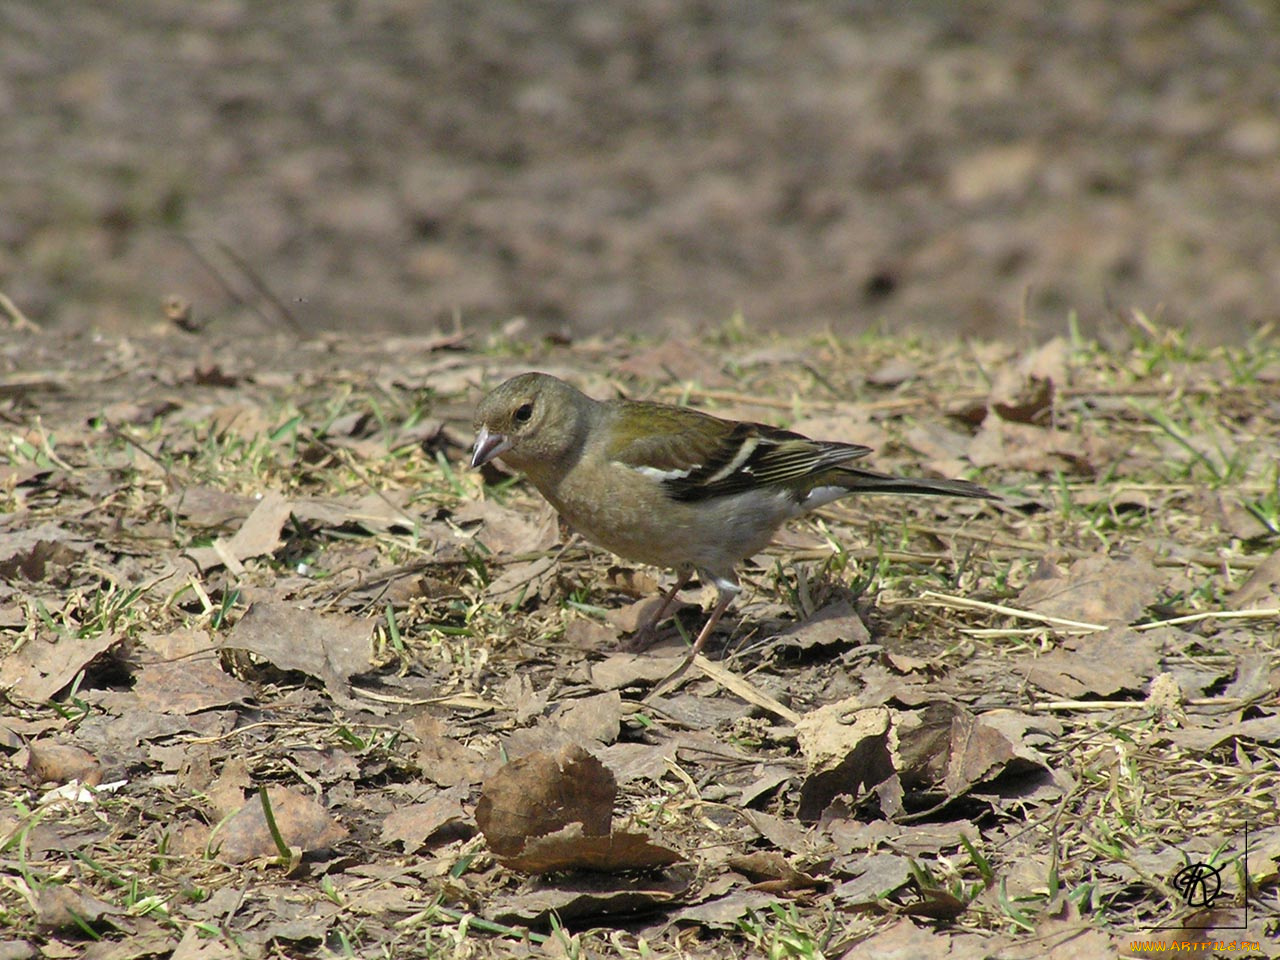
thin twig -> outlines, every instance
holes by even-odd
[[[28,318],[12,299],[0,291],[0,306],[12,321],[12,329],[16,331],[42,332],[42,328]]]
[[[294,334],[300,337],[305,336],[305,330],[288,308],[250,265],[231,248],[221,241],[214,241],[221,251],[244,275],[255,289],[272,305]]]
[[[998,604],[942,594],[934,591],[925,591],[916,599],[930,605],[963,609],[973,609],[1053,625],[1096,632],[1107,630],[1106,626],[1036,613]]]
[[[1133,627],[1136,631],[1147,631],[1162,627],[1179,625],[1213,619],[1231,620],[1236,619],[1269,619],[1280,618],[1280,608],[1275,607],[1243,610],[1209,611],[1186,615],[1164,620],[1139,624]]]

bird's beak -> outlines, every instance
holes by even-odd
[[[499,433],[491,433],[486,426],[482,426],[476,436],[471,463],[473,469],[481,467],[506,451],[511,447],[511,440],[506,436]]]

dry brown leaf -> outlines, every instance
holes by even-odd
[[[235,566],[244,560],[273,553],[281,544],[280,534],[292,511],[292,504],[276,491],[268,491],[230,539],[218,541],[214,546],[191,548],[185,554],[205,572],[223,565]]]
[[[601,662],[589,664],[587,668],[592,687],[603,690],[616,690],[639,686],[649,686],[666,678],[683,662],[683,656],[660,657],[627,653],[620,653],[609,656]]]
[[[909,381],[914,380],[921,376],[921,367],[913,361],[898,357],[890,357],[874,369],[867,373],[865,377],[866,382],[870,385],[885,389],[899,386]]]
[[[227,674],[214,654],[178,661],[146,664],[137,672],[134,692],[143,707],[156,712],[185,715],[246,700],[253,696],[253,687]]]
[[[1247,702],[1264,697],[1275,692],[1278,688],[1277,682],[1280,678],[1274,675],[1271,662],[1272,658],[1270,654],[1262,653],[1245,653],[1238,658],[1234,677],[1223,691],[1224,698],[1234,698]]]
[[[885,651],[882,656],[882,660],[896,672],[905,675],[916,673],[926,673],[930,671],[931,662],[927,660],[907,654],[891,651]]]
[[[816,611],[809,617],[785,630],[774,639],[775,644],[806,650],[840,644],[857,646],[870,642],[870,634],[858,613],[847,600],[840,600]]]
[[[958,960],[951,951],[952,937],[948,934],[931,932],[915,925],[911,920],[903,918],[894,925],[859,943],[850,950],[841,960],[854,960],[861,957],[908,958],[914,960]]]
[[[565,644],[573,649],[588,652],[616,647],[620,637],[618,629],[610,625],[601,623],[585,616],[575,616],[565,624],[564,639]]]
[[[798,816],[804,822],[814,822],[837,796],[848,795],[856,800],[863,792],[885,785],[885,790],[879,791],[882,803],[895,808],[887,811],[894,814],[899,791],[893,755],[896,743],[889,709],[882,707],[860,708],[855,701],[846,701],[822,707],[803,716],[795,725],[797,740],[810,770],[802,786]]]
[[[1071,474],[1093,475],[1101,463],[1100,451],[1091,448],[1088,437],[1077,432],[1041,428],[988,416],[968,449],[968,459],[979,467],[998,467],[1003,470],[1024,470],[1040,474],[1052,474],[1061,471]]]
[[[436,718],[423,713],[410,722],[410,728],[420,743],[414,759],[425,777],[441,787],[448,788],[463,784],[469,785],[480,781],[483,776],[485,762],[480,753],[445,735],[442,722]]]
[[[992,779],[1005,771],[1016,761],[1023,766],[1049,767],[1044,757],[1031,743],[1030,733],[1040,734],[1041,741],[1061,734],[1061,725],[1051,718],[1036,718],[1009,710],[992,710],[974,717],[963,714],[957,715],[953,721],[949,761],[943,786],[948,796],[959,796],[976,784]]]
[[[920,709],[901,714],[897,717],[898,759],[899,775],[906,791],[927,790],[937,787],[945,779],[951,759],[953,730],[958,717],[972,719],[972,714],[961,705],[949,700],[937,700],[926,704]]]
[[[758,800],[772,794],[778,787],[790,782],[796,775],[796,771],[790,767],[779,765],[763,765],[757,768],[758,775],[752,782],[743,788],[739,801],[742,807],[749,807]]]
[[[641,350],[615,366],[614,373],[651,383],[686,382],[696,382],[708,388],[732,385],[723,373],[719,361],[685,339],[672,337],[663,340],[656,346]]]
[[[1142,691],[1159,670],[1161,644],[1152,631],[1140,632],[1124,627],[1114,627],[1104,632],[1067,638],[1060,647],[1035,658],[1026,674],[1027,681],[1059,697],[1075,699],[1087,696],[1109,698],[1122,692],[1136,693]]]
[[[527,671],[518,671],[506,680],[502,686],[499,697],[504,707],[513,711],[516,725],[524,725],[535,717],[543,714],[549,700],[550,692],[545,683],[535,687]]]
[[[211,939],[201,926],[193,924],[187,928],[169,960],[239,960],[243,955],[243,951],[226,939]]]
[[[291,848],[304,853],[328,848],[347,836],[348,831],[334,820],[321,804],[286,787],[272,786],[267,791],[273,817],[283,840]],[[240,809],[213,832],[210,843],[216,848],[216,858],[224,863],[237,864],[260,858],[276,858],[279,853],[268,826],[261,798],[256,792]]]
[[[1206,753],[1226,743],[1240,739],[1261,743],[1274,744],[1280,742],[1280,715],[1267,714],[1251,719],[1217,725],[1210,725],[1219,718],[1201,717],[1199,723],[1165,733],[1165,737],[1178,746],[1197,753]]]
[[[702,903],[684,907],[669,916],[673,922],[686,922],[695,923],[707,928],[738,931],[738,922],[753,913],[759,913],[768,909],[770,904],[776,903],[776,898],[766,892],[743,887],[723,896],[711,898]]]
[[[1271,534],[1273,529],[1249,508],[1249,498],[1247,494],[1234,492],[1218,491],[1214,497],[1219,524],[1230,536],[1243,541],[1258,540]]]
[[[922,467],[935,476],[948,477],[960,475],[970,466],[968,454],[972,439],[969,434],[952,429],[939,422],[928,421],[915,424],[903,434],[902,438],[908,446],[920,455]],[[879,444],[872,445],[878,448]]]
[[[244,808],[246,793],[251,783],[246,761],[241,757],[232,757],[227,759],[218,776],[210,785],[205,794],[207,801],[220,820]]]
[[[611,873],[633,870],[650,870],[671,865],[684,859],[680,854],[669,848],[656,844],[648,835],[619,831],[603,835],[585,835],[582,823],[576,821],[552,833],[530,839],[519,853],[503,858],[503,864],[510,869],[529,874],[538,874],[582,870]]]
[[[351,526],[360,527],[374,533],[383,533],[398,529],[415,529],[420,540],[431,542],[447,542],[456,538],[451,528],[442,523],[421,520],[409,512],[410,490],[392,490],[367,494],[355,500],[340,498],[311,498],[293,502],[292,509],[293,517],[300,522],[311,523],[333,529]]]
[[[572,738],[580,742],[593,741],[603,744],[610,744],[616,740],[620,732],[622,701],[618,691],[610,691],[563,703],[552,712],[549,720]]]
[[[1115,557],[1096,555],[1075,561],[1066,574],[1061,573],[1050,565],[1042,565],[1018,597],[1018,605],[1032,611],[1051,616],[1101,625],[1127,624],[1137,620],[1158,598],[1167,579],[1150,560],[1142,557]]]
[[[554,510],[542,501],[533,513],[517,511],[491,500],[472,500],[461,505],[452,515],[456,523],[465,524],[479,521],[480,525],[473,538],[495,555],[508,556],[541,552],[555,546],[559,538],[558,521]]]
[[[910,858],[896,853],[877,852],[866,856],[860,856],[851,865],[854,872],[851,878],[835,886],[832,892],[838,901],[847,906],[853,907],[872,904],[895,892],[909,882],[912,876]]]
[[[407,855],[419,851],[433,835],[450,825],[463,823],[467,818],[461,802],[467,791],[461,788],[442,792],[423,803],[413,803],[399,806],[386,816],[382,823],[381,838],[384,842],[399,842]]]
[[[501,568],[502,572],[485,587],[485,596],[497,604],[508,605],[526,602],[541,595],[553,581],[556,568],[555,557],[545,556],[531,560],[508,564]]]
[[[35,910],[37,924],[46,929],[75,931],[78,935],[83,932],[83,925],[96,926],[112,917],[125,917],[123,911],[85,892],[76,889],[71,884],[50,882],[41,885],[36,895]]]
[[[62,576],[61,571],[84,553],[89,548],[89,541],[55,523],[46,522],[28,529],[3,530],[0,534],[0,580],[39,582],[47,580],[59,580]]]
[[[662,588],[658,580],[645,568],[634,568],[615,565],[609,567],[606,573],[606,582],[612,590],[637,599],[645,599],[657,596]]]
[[[249,516],[258,503],[254,498],[232,493],[220,488],[204,485],[194,485],[179,489],[164,499],[164,505],[188,523],[192,528],[200,530],[212,530],[227,527],[237,521],[242,521]]]
[[[1047,768],[1048,763],[1034,744],[1046,742],[1061,733],[1061,725],[1051,718],[1034,718],[1010,710],[993,710],[976,716],[959,704],[941,700],[916,713],[900,715],[897,724],[899,747],[899,774],[904,787],[909,790],[941,789],[948,797],[959,797],[977,784],[993,779],[1009,769]]]
[[[348,692],[350,677],[368,669],[373,624],[369,621],[336,614],[321,615],[302,607],[278,601],[260,601],[252,604],[226,637],[220,640],[221,648],[245,650],[262,657],[281,670],[296,670],[321,680],[332,697],[342,704],[356,703]]]
[[[806,829],[794,820],[751,809],[742,809],[740,813],[743,819],[769,843],[778,848],[792,854],[812,854],[822,846],[821,838],[816,836],[812,829]]]
[[[517,923],[545,927],[553,915],[561,922],[584,921],[590,918],[615,916],[629,918],[669,906],[688,892],[693,876],[693,871],[676,867],[658,875],[620,876],[602,872],[586,871],[556,878],[555,884],[525,885],[517,894],[489,901],[486,912],[490,918],[503,923]]]
[[[8,690],[16,698],[34,703],[43,703],[51,699],[95,659],[118,643],[120,639],[107,631],[94,637],[86,638],[64,635],[51,639],[39,634],[27,642],[15,653],[6,653],[0,664],[0,687]]]
[[[197,629],[180,628],[163,633],[150,633],[142,635],[139,639],[141,646],[155,654],[155,659],[162,661],[173,661],[216,650],[216,645],[205,630]]]
[[[625,633],[633,632],[649,621],[662,603],[662,596],[659,590],[654,590],[650,594],[635,602],[611,610],[605,615],[608,622]],[[676,616],[683,610],[690,608],[694,605],[676,598],[670,609],[670,616]]]
[[[1057,337],[1022,355],[1015,364],[1001,365],[990,393],[989,404],[994,413],[1005,420],[1043,425],[1048,422],[1058,388],[1068,383],[1072,346],[1065,338]]]
[[[620,786],[638,779],[657,781],[666,775],[671,765],[676,762],[677,744],[673,739],[654,744],[625,742],[611,744],[599,751],[600,759],[613,773]]]
[[[1280,605],[1280,549],[1267,557],[1256,567],[1244,583],[1227,597],[1227,610],[1243,610],[1275,607]]]
[[[757,889],[768,889],[770,893],[781,894],[801,890],[811,890],[825,887],[827,882],[795,868],[777,851],[755,851],[751,853],[729,857],[727,866],[748,878]]]
[[[34,741],[28,745],[27,770],[36,784],[54,783],[61,784],[76,780],[91,786],[101,783],[102,777],[101,763],[92,753],[77,746],[49,741]]]
[[[576,745],[568,745],[555,756],[536,752],[506,764],[486,781],[475,812],[476,822],[492,850],[500,856],[512,856],[519,853],[529,839],[554,832],[572,823],[581,823],[586,836],[608,836],[616,794],[616,782],[611,772],[598,760]]]
[[[513,760],[540,753],[554,755],[568,747],[577,745],[575,740],[556,725],[545,722],[540,722],[533,727],[514,730],[502,739],[499,754],[505,760]]]

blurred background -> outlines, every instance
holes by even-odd
[[[1203,340],[1238,339],[1277,317],[1280,294],[1280,4],[1272,0],[1044,0],[800,3],[705,0],[255,2],[251,0],[6,0],[0,7],[0,287],[35,323],[123,331],[160,323],[166,294],[189,298],[201,323],[276,323],[249,308],[273,295],[305,329],[426,330],[455,323],[477,328],[522,316],[539,332],[713,330],[740,312],[749,328],[921,331],[990,335],[1061,333],[1074,310],[1085,330],[1102,330],[1133,309],[1195,329]]]

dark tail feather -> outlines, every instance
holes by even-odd
[[[960,480],[897,477],[859,468],[844,468],[839,471],[839,484],[853,493],[888,493],[910,495],[930,495],[951,496],[998,500],[999,496],[974,483]]]

